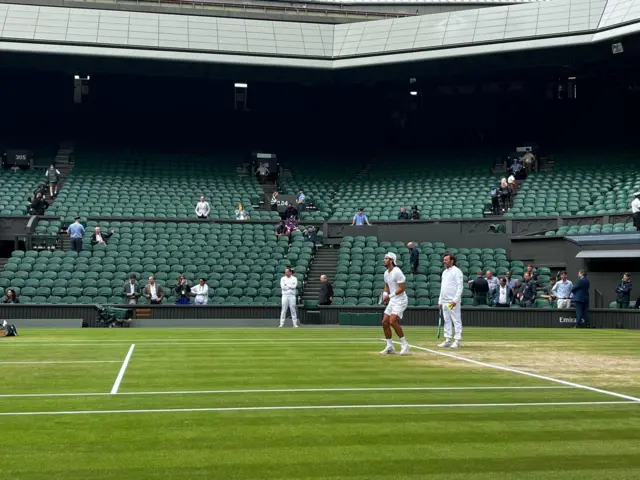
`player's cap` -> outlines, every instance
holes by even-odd
[[[638,196],[640,196],[640,191],[636,192],[633,194],[633,195],[637,197]]]
[[[394,264],[397,262],[397,257],[395,253],[391,252],[390,252],[385,255],[385,258],[388,258],[392,260]]]
[[[73,219],[76,220],[76,221],[81,219],[82,218],[78,216]]]

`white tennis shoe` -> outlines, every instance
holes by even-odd
[[[391,354],[395,354],[396,352],[395,348],[391,345],[387,345],[381,352],[378,352],[383,355]]]
[[[457,349],[461,348],[461,347],[458,340],[456,340],[451,344],[450,348]]]
[[[409,355],[410,347],[410,345],[408,344],[403,344],[400,353],[400,355]]]
[[[443,348],[448,348],[452,346],[452,343],[450,339],[446,339],[445,341],[437,345],[438,347]]]

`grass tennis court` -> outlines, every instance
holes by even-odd
[[[463,350],[437,350],[434,328],[405,328],[407,339],[414,346],[411,357],[377,355],[383,346],[378,328],[231,329],[117,329],[65,331],[21,330],[18,338],[0,339],[0,366],[2,370],[0,425],[3,449],[2,478],[11,479],[328,479],[346,478],[369,479],[638,479],[640,468],[640,332],[560,329],[466,329]]]

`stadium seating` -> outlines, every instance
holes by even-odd
[[[522,279],[525,267],[521,261],[509,261],[505,250],[500,248],[448,248],[442,243],[422,242],[421,247],[421,257],[418,275],[411,274],[409,262],[410,254],[409,250],[403,242],[379,242],[375,236],[344,237],[341,244],[336,277],[333,282],[334,292],[334,305],[370,305],[377,304],[379,295],[384,287],[384,255],[390,251],[398,255],[398,265],[403,271],[407,279],[406,290],[409,296],[410,306],[435,306],[439,297],[442,268],[442,256],[445,252],[454,253],[457,258],[457,264],[465,276],[465,287],[462,301],[462,305],[473,305],[472,294],[466,282],[469,278],[474,278],[477,272],[490,270],[500,276],[511,270],[513,279]],[[540,286],[548,286],[550,278],[550,270],[545,267],[538,267]],[[543,308],[552,306],[548,301],[539,298],[536,302],[536,307]]]
[[[0,287],[3,293],[8,288],[15,288],[22,303],[79,303],[84,304],[123,303],[122,291],[125,282],[133,272],[137,275],[141,286],[146,284],[148,275],[155,275],[159,284],[170,288],[175,284],[178,273],[183,273],[192,283],[201,277],[205,277],[210,288],[210,304],[241,305],[275,305],[280,303],[279,281],[286,266],[294,266],[302,290],[308,266],[313,254],[312,245],[304,241],[300,232],[294,232],[290,241],[286,238],[275,239],[272,225],[153,222],[114,222],[99,223],[101,229],[115,228],[116,232],[107,245],[90,246],[89,238],[97,222],[88,222],[85,249],[79,254],[72,251],[15,251],[0,275]],[[42,226],[48,229],[58,228],[55,221]]]
[[[0,197],[0,215],[26,215],[28,208],[28,198],[32,196],[35,189],[39,182],[44,181],[44,175],[43,171],[16,171],[0,169],[0,183],[2,186]]]
[[[195,216],[194,209],[200,195],[205,195],[211,206],[211,217],[221,219],[235,218],[235,206],[241,202],[249,212],[251,220],[275,220],[279,218],[277,212],[252,210],[251,204],[257,204],[263,194],[254,176],[240,176],[236,170],[238,162],[234,159],[225,159],[215,162],[206,156],[134,154],[80,154],[55,203],[47,211],[47,215],[69,218],[78,215],[85,217],[105,216],[159,218],[191,218]]]
[[[566,226],[560,227],[559,229],[546,232],[544,236],[566,236],[589,235],[594,235],[612,233],[636,233],[637,230],[630,221],[626,223],[621,223],[611,224],[609,223],[600,225]]]

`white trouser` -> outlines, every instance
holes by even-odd
[[[571,299],[557,299],[557,308],[562,309],[567,309],[571,308]]]
[[[298,324],[297,314],[296,307],[296,295],[282,295],[282,307],[280,319],[280,325],[282,326],[284,325],[288,308],[291,312],[291,315],[294,326]]]
[[[208,304],[208,297],[205,295],[201,295],[199,294],[195,296],[195,303],[198,305],[204,305]]]
[[[456,304],[454,308],[450,310],[446,301],[442,306],[444,325],[444,333],[445,339],[455,338],[455,340],[462,340],[462,335],[461,308],[460,304]],[[456,328],[454,337],[452,327]]]

